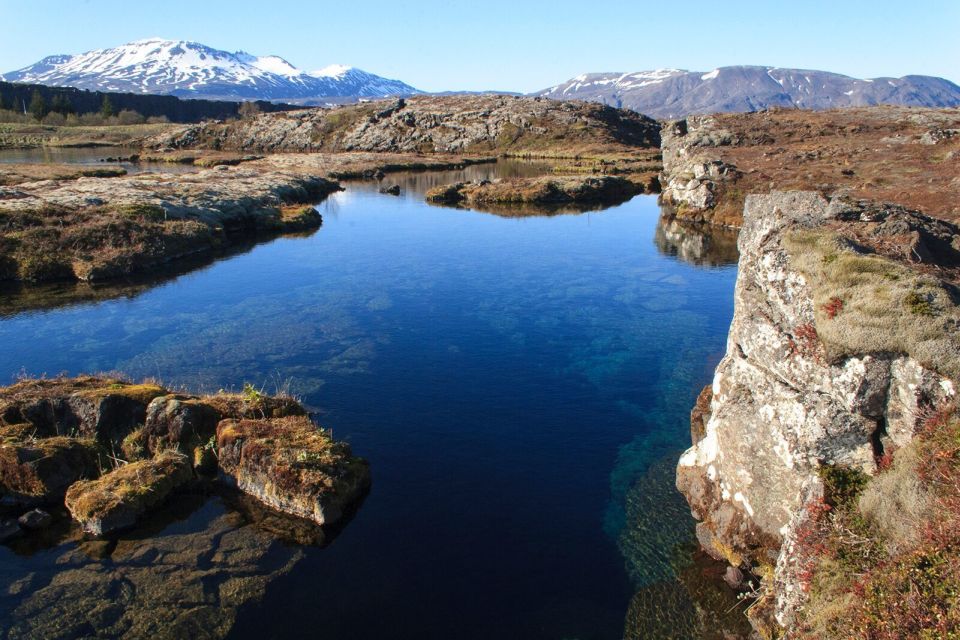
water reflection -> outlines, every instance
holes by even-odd
[[[117,147],[41,147],[25,149],[0,149],[0,170],[3,164],[67,164],[94,165],[102,167],[119,167],[125,169],[129,175],[143,173],[163,173],[178,174],[195,172],[199,169],[191,165],[161,162],[140,162],[120,161],[116,158],[127,158],[141,152],[139,148]]]
[[[692,264],[708,266],[723,266],[737,263],[739,256],[737,246],[737,231],[707,224],[681,221],[673,217],[669,211],[664,211],[659,220],[654,241],[661,252]]]

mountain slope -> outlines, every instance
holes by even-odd
[[[695,113],[734,112],[753,111],[773,107],[819,109],[886,104],[909,106],[940,107],[960,106],[960,87],[942,78],[913,75],[895,78],[857,79],[829,72],[754,66],[722,67],[706,73],[669,69],[631,73],[602,73],[584,74],[536,94],[554,99],[595,101],[623,108],[628,108],[659,118],[673,118]]]
[[[0,77],[7,81],[71,87],[93,90],[175,95],[183,97],[240,100],[292,100],[306,101],[327,98],[378,97],[415,94],[417,90],[402,82],[388,79],[357,69],[340,65],[333,65],[313,74],[304,72],[278,56],[255,56],[244,52],[230,53],[197,43],[150,38],[108,49],[91,51],[83,54],[50,56],[32,65]]]

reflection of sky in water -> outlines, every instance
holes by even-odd
[[[397,198],[376,194],[372,186],[355,186],[319,206],[326,224],[310,238],[281,239],[169,282],[136,298],[21,315],[0,321],[2,375],[116,370],[206,390],[285,381],[321,414],[323,421],[373,463],[374,489],[358,516],[328,550],[309,550],[294,572],[274,585],[262,610],[243,617],[239,635],[293,634],[304,625],[320,625],[334,637],[403,637],[428,628],[440,637],[618,637],[633,588],[669,576],[669,546],[690,536],[690,522],[668,474],[651,472],[651,465],[688,446],[688,410],[722,350],[732,310],[733,268],[698,268],[659,254],[653,241],[658,212],[654,198],[642,197],[601,213],[518,219],[426,206],[414,191]]]

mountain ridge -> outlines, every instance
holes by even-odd
[[[46,57],[34,64],[2,75],[0,80],[72,87],[91,90],[173,95],[179,97],[238,100],[296,100],[301,102],[329,98],[373,98],[416,94],[418,90],[398,80],[388,79],[347,65],[331,65],[313,73],[304,72],[278,55],[258,56],[242,51],[232,53],[190,41],[146,38],[107,49],[98,49],[75,55],[60,54]]]
[[[829,108],[868,106],[883,104],[931,107],[960,107],[960,86],[938,76],[908,75],[898,78],[859,79],[833,72],[752,65],[718,67],[709,72],[668,69],[622,73],[616,72],[580,74],[565,82],[531,94],[554,99],[578,99],[599,102],[621,108],[628,108],[662,119],[670,119],[692,114],[754,111],[775,107],[821,110]]]

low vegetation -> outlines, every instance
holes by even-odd
[[[806,277],[813,290],[815,329],[826,350],[828,359],[833,360],[849,355],[876,352],[884,352],[908,354],[930,369],[939,371],[955,379],[960,378],[960,336],[956,330],[960,319],[960,312],[951,287],[938,278],[883,256],[864,252],[836,233],[822,229],[791,232],[783,241],[791,254],[793,266]]]
[[[847,469],[832,469],[823,474],[826,488],[823,502],[813,505],[798,553],[808,566],[805,584],[810,598],[800,615],[797,638],[826,639],[864,638],[870,640],[898,640],[902,638],[943,639],[960,638],[960,416],[952,408],[930,413],[915,441],[882,460],[882,469],[873,479]]]
[[[812,190],[827,194],[843,191],[853,198],[896,203],[933,217],[953,221],[960,220],[960,183],[957,179],[957,162],[960,155],[960,110],[880,106],[819,111],[774,109],[751,113],[730,113],[709,115],[710,126],[689,140],[682,137],[676,140],[689,147],[687,155],[724,163],[738,169],[716,184],[715,203],[709,214],[710,219],[721,224],[739,226],[745,197],[752,193],[766,193],[772,190]]]

